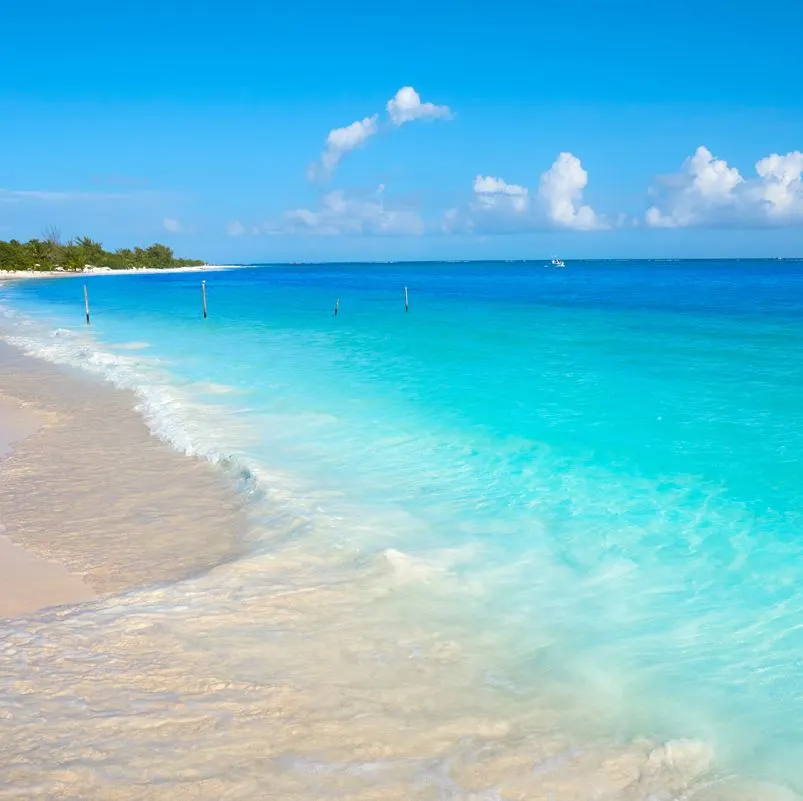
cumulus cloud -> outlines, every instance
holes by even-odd
[[[232,221],[227,224],[226,229],[226,233],[230,236],[242,236],[246,231],[245,227],[241,222],[237,221]]]
[[[687,158],[679,173],[660,179],[664,189],[663,209],[656,205],[651,207],[646,214],[646,221],[649,226],[666,228],[683,227],[697,224],[705,219],[712,220],[730,207],[735,206],[737,198],[734,190],[744,181],[736,168],[732,168],[723,160],[716,159],[707,148],[700,146],[691,157]]]
[[[319,208],[313,210],[302,208],[286,211],[278,221],[265,224],[261,229],[262,233],[283,234],[304,234],[336,236],[343,235],[421,235],[424,231],[424,224],[416,209],[384,200],[384,187],[380,186],[374,194],[367,196],[349,196],[342,190],[332,191],[322,196]]]
[[[508,207],[517,213],[523,213],[527,209],[529,201],[529,192],[527,188],[519,185],[506,183],[503,179],[489,176],[484,177],[479,175],[475,179],[473,186],[476,202],[487,209],[503,207]]]
[[[659,179],[654,192],[660,200],[646,211],[645,219],[648,226],[670,228],[742,224],[753,225],[786,225],[803,223],[803,153],[796,151],[783,155],[773,154],[759,160],[755,166],[757,177],[745,179],[736,168],[717,158],[705,146],[700,146],[683,164],[679,172]]]
[[[405,86],[398,90],[394,97],[389,100],[386,106],[389,119],[397,127],[415,120],[451,119],[452,113],[448,106],[439,106],[429,102],[422,103],[419,93],[411,86]]]
[[[582,204],[583,191],[588,181],[588,176],[579,159],[570,153],[561,153],[551,167],[541,175],[538,191],[534,196],[526,186],[508,182],[498,177],[477,175],[473,184],[473,197],[464,209],[452,208],[444,214],[441,224],[442,230],[448,232],[468,231],[507,232],[524,231],[551,227],[588,231],[610,227],[590,206]]]
[[[308,176],[309,180],[326,179],[331,175],[345,154],[363,145],[367,140],[378,132],[378,114],[359,120],[343,127],[332,129],[327,136],[324,149],[318,162],[312,164],[308,170]]]
[[[308,167],[307,178],[312,181],[329,179],[345,154],[361,146],[370,138],[379,132],[379,113],[369,116],[343,127],[331,130],[326,139],[324,149],[319,159]],[[407,86],[400,89],[386,105],[388,118],[392,126],[397,128],[408,122],[419,120],[448,119],[453,115],[447,106],[438,106],[428,102],[422,103],[419,95],[413,87]]]
[[[171,233],[181,233],[183,229],[180,223],[176,218],[167,217],[162,220],[162,225],[165,230]]]
[[[756,165],[756,171],[761,181],[754,191],[762,208],[771,221],[795,221],[799,222],[803,220],[803,184],[801,180],[803,173],[803,152],[794,151],[784,155],[773,154],[762,159]]]
[[[568,152],[561,152],[549,170],[540,175],[539,194],[545,204],[548,218],[555,226],[585,231],[596,230],[607,227],[590,206],[581,204],[583,192],[588,182],[588,173],[582,166],[580,159]]]

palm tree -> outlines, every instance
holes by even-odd
[[[42,269],[52,269],[52,263],[50,259],[50,248],[48,243],[37,239],[32,239],[26,244],[26,248],[30,251],[34,260],[34,267]]]

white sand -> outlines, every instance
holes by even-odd
[[[93,599],[95,595],[79,576],[72,574],[61,564],[45,559],[27,551],[11,542],[9,538],[0,533],[0,618],[17,616],[51,606],[77,603]],[[18,406],[15,402],[0,397],[0,460],[10,451],[14,442],[19,442],[36,432],[41,422],[36,414]],[[0,520],[0,532],[2,532],[2,520]]]
[[[0,270],[0,280],[13,279],[30,279],[64,277],[97,276],[127,275],[136,274],[187,273],[209,272],[238,269],[242,269],[251,265],[201,265],[195,266],[168,268],[134,268],[130,269],[90,268],[75,272],[59,271]]]
[[[62,565],[85,580],[99,595],[124,591],[132,587],[175,580],[202,572],[239,554],[246,522],[241,513],[244,497],[235,493],[221,472],[205,461],[190,459],[151,436],[141,417],[133,412],[137,398],[94,379],[32,359],[0,341],[0,396],[16,403],[24,411],[35,409],[42,423],[37,432],[18,443],[0,464],[0,517],[9,538],[29,552]]]

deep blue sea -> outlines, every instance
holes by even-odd
[[[712,744],[721,766],[803,788],[803,463],[803,263],[787,261],[585,261],[555,269],[540,262],[282,265],[193,274],[127,275],[15,282],[3,288],[4,329],[10,341],[41,357],[85,368],[137,393],[151,429],[176,447],[226,465],[265,506],[251,546],[262,554],[282,546],[270,516],[293,515],[293,544],[348,565],[356,577],[382,556],[441,592],[418,599],[409,615],[437,619],[481,653],[494,680],[526,694],[557,683],[592,711],[593,726],[619,737],[695,738]],[[92,327],[84,325],[83,283],[91,299]],[[205,279],[209,317],[202,319],[200,282]]]

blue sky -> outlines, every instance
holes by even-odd
[[[470,2],[344,3],[154,2],[120,5],[79,0],[69,5],[48,1],[5,7],[0,69],[0,238],[38,236],[46,226],[57,225],[65,237],[87,233],[114,247],[165,241],[182,254],[215,261],[446,258],[764,256],[803,256],[803,52],[799,46],[803,7],[800,2],[739,3],[573,2]]]

